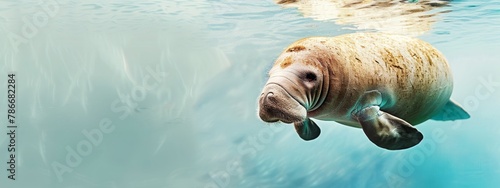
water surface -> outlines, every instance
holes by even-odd
[[[437,5],[422,3],[396,2],[377,4],[360,4],[346,5],[324,0],[317,4],[300,3],[281,5],[269,0],[247,1],[192,0],[188,1],[107,2],[93,1],[30,1],[0,3],[0,88],[6,88],[7,72],[17,73],[18,93],[17,120],[18,124],[17,181],[7,181],[5,170],[0,171],[1,187],[299,187],[493,187],[499,186],[500,125],[496,121],[500,84],[500,34],[500,3],[492,0],[474,1],[450,1]],[[266,74],[275,59],[287,45],[301,38],[312,36],[331,36],[364,31],[393,33],[418,37],[436,46],[448,59],[454,75],[454,99],[463,105],[473,118],[465,121],[445,122],[427,121],[417,127],[426,137],[418,146],[402,151],[389,151],[378,148],[369,141],[361,130],[330,122],[318,122],[323,131],[319,138],[310,142],[302,142],[291,125],[262,123],[256,114],[257,98],[266,79]],[[6,168],[8,138],[0,137],[2,168]],[[95,142],[87,135],[96,130],[102,131],[102,140]],[[86,150],[81,143],[91,143],[91,150]],[[103,132],[101,124],[111,127],[107,133]],[[72,151],[80,155],[80,160],[73,158]],[[6,92],[0,92],[0,99],[6,99]],[[6,114],[6,107],[0,107],[0,114]],[[1,128],[0,135],[6,135],[7,129]]]

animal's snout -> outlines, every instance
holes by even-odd
[[[259,100],[259,116],[263,121],[268,122],[276,122],[280,120],[276,117],[277,110],[276,107],[277,106],[276,101],[276,97],[272,91],[263,91]]]
[[[268,122],[274,122],[281,121],[285,123],[290,123],[303,120],[306,116],[306,112],[304,108],[294,99],[280,86],[275,84],[271,84],[266,86],[260,96],[259,101],[259,116],[263,121]]]

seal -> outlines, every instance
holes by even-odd
[[[453,87],[452,75],[446,59],[438,50],[428,43],[417,38],[379,33],[356,33],[331,37],[312,37],[298,40],[285,49],[275,62],[269,73],[269,78],[262,91],[258,100],[258,115],[264,122],[274,122],[293,123],[298,134],[303,140],[311,140],[319,137],[320,129],[311,118],[327,121],[333,121],[349,126],[362,128],[368,139],[378,146],[390,150],[404,149],[417,145],[424,137],[414,126],[430,119],[441,121],[467,119],[471,116],[458,104],[450,99]]]

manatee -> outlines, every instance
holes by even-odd
[[[321,131],[319,127],[311,118],[326,121],[333,121],[349,126],[361,128],[371,142],[380,147],[390,150],[406,149],[416,145],[423,139],[423,135],[414,126],[430,119],[441,121],[467,119],[471,116],[457,103],[450,99],[453,88],[453,80],[450,68],[443,54],[427,42],[419,39],[405,36],[376,33],[356,33],[330,37],[311,37],[298,40],[285,49],[277,59],[269,72],[269,78],[262,91],[258,100],[258,116],[265,122],[281,122],[294,125],[299,136],[305,140],[312,140],[318,137]]]

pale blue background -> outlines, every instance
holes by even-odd
[[[136,1],[82,2],[61,0],[55,7],[53,1],[26,1],[22,3],[0,2],[0,132],[0,187],[78,188],[83,187],[142,187],[429,187],[500,187],[500,125],[497,121],[500,101],[500,2],[492,0],[470,1],[451,1],[449,6],[433,9],[439,13],[430,30],[417,37],[432,43],[446,55],[453,71],[455,84],[453,98],[464,105],[473,118],[465,121],[449,122],[429,121],[417,126],[426,138],[418,146],[402,151],[388,151],[377,147],[368,140],[362,131],[332,122],[318,122],[323,131],[319,138],[310,142],[302,142],[291,125],[261,123],[257,115],[257,98],[266,79],[266,73],[279,53],[289,44],[301,38],[311,36],[332,36],[361,31],[349,23],[340,25],[333,20],[317,20],[306,16],[296,8],[283,8],[270,0],[250,1],[193,0],[189,1]],[[12,71],[17,72],[18,92],[18,152],[17,181],[6,179],[7,144],[6,134],[6,74]],[[55,163],[67,165],[68,148],[76,150],[79,143],[90,143],[82,132],[98,129],[101,120],[112,121],[113,132],[103,134],[101,141],[68,172],[62,174],[53,169]],[[33,16],[38,19],[36,31],[25,30],[33,21]],[[45,5],[52,5],[53,15],[46,14]],[[129,116],[122,116],[124,108],[130,111]],[[144,88],[145,82],[152,87]]]

